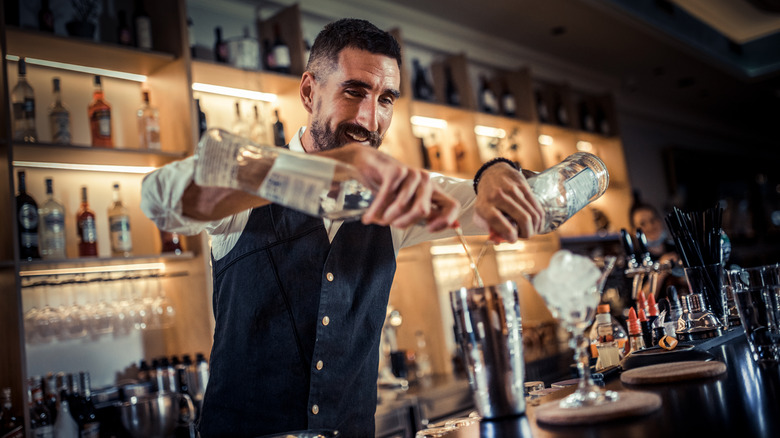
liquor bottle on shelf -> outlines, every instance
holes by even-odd
[[[240,108],[240,102],[236,100],[235,107],[235,118],[233,124],[231,128],[231,132],[242,137],[249,138],[250,132],[249,126],[247,122],[242,118]]]
[[[227,42],[223,39],[222,34],[222,28],[218,25],[214,30],[215,34],[214,53],[214,58],[217,62],[224,63],[228,63],[228,47]]]
[[[264,39],[262,45],[262,57],[263,69],[269,71],[275,71],[276,67],[276,63],[271,45],[271,43],[268,39]]]
[[[197,58],[196,57],[196,40],[194,26],[194,22],[192,18],[188,16],[187,20],[188,32],[188,42],[190,50],[190,54],[193,59]]]
[[[99,438],[100,426],[97,416],[97,411],[94,405],[94,402],[91,397],[91,389],[90,376],[88,372],[80,372],[78,377],[80,392],[71,395],[70,400],[71,402],[69,406],[71,411],[71,415],[77,423],[80,438]]]
[[[77,222],[77,230],[79,239],[78,250],[79,257],[98,256],[97,245],[97,236],[95,214],[89,207],[87,196],[87,186],[81,186],[81,204],[76,218]]]
[[[512,117],[516,116],[516,101],[514,96],[511,92],[505,80],[502,83],[501,105],[501,109],[504,115],[508,117]]]
[[[45,388],[43,400],[51,415],[51,420],[52,424],[56,424],[58,417],[59,398],[56,383],[56,379],[54,373],[48,373],[43,380],[43,385]]]
[[[34,91],[26,79],[26,62],[25,58],[20,58],[18,62],[18,82],[13,88],[11,97],[13,110],[14,126],[14,139],[18,141],[30,142],[34,142],[38,139],[35,121],[35,102]]]
[[[162,244],[162,253],[172,253],[178,255],[180,255],[183,251],[182,243],[180,234],[176,232],[169,232],[160,230],[160,236]]]
[[[248,27],[244,27],[242,36],[230,39],[228,52],[230,64],[237,68],[252,70],[257,70],[261,67],[259,43],[256,38],[252,37]]]
[[[54,438],[54,427],[50,412],[43,401],[43,393],[41,381],[40,377],[33,377],[28,383],[28,388],[30,395],[29,408],[31,435],[36,438]]]
[[[498,100],[494,91],[490,87],[487,79],[484,75],[480,75],[479,107],[481,111],[493,114],[498,114]]]
[[[38,206],[34,198],[26,192],[26,188],[25,171],[18,171],[18,187],[19,193],[16,197],[17,217],[19,231],[20,253],[21,260],[31,260],[40,258],[38,230],[39,226],[39,217]]]
[[[605,164],[595,155],[585,152],[578,152],[569,156],[559,163],[537,174],[529,176],[527,180],[536,198],[542,205],[545,211],[544,225],[542,233],[546,233],[556,229],[584,207],[604,194],[609,184],[609,175]]]
[[[460,95],[454,80],[452,76],[452,71],[450,66],[446,64],[445,69],[445,91],[447,103],[448,104],[456,107],[461,105]]]
[[[97,75],[94,78],[94,84],[93,99],[88,108],[88,112],[92,142],[92,146],[109,148],[113,147],[111,121],[111,107],[105,98],[102,86],[101,76]]]
[[[41,31],[53,33],[54,31],[54,15],[51,9],[49,0],[42,0],[40,8],[38,14],[38,26]]]
[[[550,120],[548,107],[541,90],[537,89],[534,92],[535,103],[539,122],[546,123]]]
[[[274,41],[271,50],[272,50],[275,63],[275,71],[281,73],[289,74],[291,66],[291,58],[290,49],[287,43],[282,38],[280,28],[278,23],[274,23]]]
[[[52,178],[45,178],[47,199],[39,211],[40,225],[40,237],[39,242],[41,255],[43,259],[66,259],[65,211],[63,204],[54,198],[53,191],[53,182]]]
[[[268,144],[268,128],[264,118],[260,116],[260,112],[257,104],[255,104],[253,110],[254,108],[254,119],[250,131],[250,139],[254,142],[260,144]]]
[[[120,193],[120,187],[118,183],[113,183],[112,203],[108,210],[109,227],[110,231],[112,256],[117,257],[127,257],[131,255],[133,246],[131,233],[130,220],[127,208],[122,204]]]
[[[429,101],[433,99],[433,90],[427,79],[426,72],[417,58],[413,58],[413,65],[414,74],[413,85],[413,94],[415,99]]]
[[[140,145],[141,149],[161,150],[160,135],[159,110],[151,105],[148,91],[142,91],[143,103],[137,112],[137,117]]]
[[[127,16],[127,12],[124,10],[118,10],[118,17],[117,40],[120,45],[124,45],[129,46],[133,45],[133,35],[132,30],[128,22]]]
[[[195,99],[195,103],[198,116],[198,129],[199,131],[198,136],[199,139],[207,129],[207,123],[206,114],[204,113],[200,104],[200,99]]]
[[[554,99],[554,112],[557,124],[561,126],[569,126],[569,118],[568,111],[560,94],[556,93]]]
[[[144,0],[135,0],[134,7],[134,13],[133,20],[136,46],[142,49],[151,50],[153,45],[152,38],[152,23],[151,18],[146,11],[144,4]]]
[[[71,144],[70,112],[64,105],[62,101],[60,86],[60,78],[56,77],[52,79],[53,85],[54,102],[51,106],[49,112],[49,117],[52,139],[52,143],[63,144]]]
[[[275,121],[273,125],[274,144],[275,146],[284,147],[286,144],[284,128],[284,125],[280,118],[278,109],[274,109]]]
[[[605,135],[611,135],[611,127],[606,113],[603,107],[600,105],[596,108],[595,123],[597,129],[600,134]]]
[[[78,425],[73,417],[70,407],[70,403],[67,396],[67,391],[60,391],[60,401],[57,416],[57,420],[55,423],[55,432],[54,436],[57,438],[79,438]]]
[[[2,390],[2,405],[0,408],[0,436],[4,438],[22,438],[25,436],[24,431],[24,418],[15,411],[13,406],[11,388],[5,386]]]
[[[595,132],[595,123],[594,118],[586,101],[582,101],[579,105],[579,110],[580,128],[584,131],[591,132]]]

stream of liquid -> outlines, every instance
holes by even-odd
[[[460,226],[457,226],[455,231],[460,242],[464,249],[470,264],[470,268],[473,274],[472,277],[472,288],[480,288],[484,287],[484,284],[478,270],[478,266],[481,259],[486,252],[491,243],[490,239],[486,241],[475,260],[472,256]]]

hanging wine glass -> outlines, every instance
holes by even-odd
[[[41,299],[40,294],[41,286],[27,282],[22,286],[26,292],[25,297],[25,302],[29,302],[32,306],[24,313],[23,320],[24,322],[25,338],[28,343],[34,343],[39,342],[35,325],[35,322],[39,309]]]
[[[113,332],[113,322],[114,312],[113,308],[106,299],[106,294],[103,292],[107,289],[101,278],[91,278],[87,284],[87,291],[93,300],[89,332],[95,337],[105,334]]]
[[[165,291],[163,287],[160,274],[156,274],[152,280],[153,288],[156,292],[156,296],[154,308],[154,316],[160,328],[167,328],[173,325],[175,320],[175,310],[172,304],[168,299]]]
[[[36,315],[34,323],[35,331],[37,339],[44,343],[50,342],[55,339],[57,335],[61,333],[62,323],[61,315],[58,309],[50,305],[50,294],[53,284],[46,284],[41,286],[41,291],[44,301],[44,305]]]
[[[129,298],[126,294],[126,289],[124,286],[126,279],[119,277],[115,278],[109,278],[109,286],[114,299],[115,316],[113,325],[115,336],[128,335],[133,328],[133,324],[131,320]]]
[[[76,280],[71,280],[62,283],[60,287],[60,294],[62,305],[64,308],[62,333],[64,338],[76,339],[86,336],[89,322],[89,317],[79,300],[79,292],[83,282]]]
[[[595,316],[596,311],[606,279],[614,267],[615,257],[605,258],[603,269],[599,269],[589,258],[574,254],[567,250],[559,250],[552,256],[549,267],[532,277],[526,275],[543,298],[553,315],[564,327],[570,336],[570,344],[575,352],[574,356],[580,376],[577,390],[573,393],[560,401],[559,406],[563,408],[579,408],[617,402],[619,395],[614,391],[606,391],[594,384],[591,377],[588,353],[589,341],[584,332],[590,325]]]

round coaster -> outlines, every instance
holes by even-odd
[[[726,372],[726,365],[718,361],[683,361],[669,363],[652,365],[628,370],[621,374],[621,381],[625,384],[653,384],[674,382],[686,380],[714,377],[722,374]]]
[[[535,410],[536,422],[554,425],[581,425],[598,423],[615,419],[649,414],[661,407],[661,398],[656,394],[638,391],[618,391],[619,397],[617,401],[600,405],[580,408],[561,408],[559,405],[560,399],[538,406]]]

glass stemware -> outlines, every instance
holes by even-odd
[[[590,343],[585,332],[592,322],[607,278],[614,267],[615,260],[612,256],[605,258],[603,267],[600,269],[587,257],[576,255],[566,250],[560,250],[552,257],[549,269],[555,267],[555,273],[545,270],[533,276],[525,274],[543,298],[554,317],[561,323],[568,333],[570,345],[575,351],[574,357],[580,377],[576,391],[560,401],[559,406],[563,408],[579,408],[616,402],[620,396],[617,392],[605,390],[597,386],[592,380],[587,350]],[[578,268],[586,269],[587,273]]]
[[[153,316],[158,327],[163,328],[167,328],[172,326],[175,320],[175,310],[172,304],[168,299],[164,290],[161,279],[159,275],[155,275],[150,280],[155,293]]]

